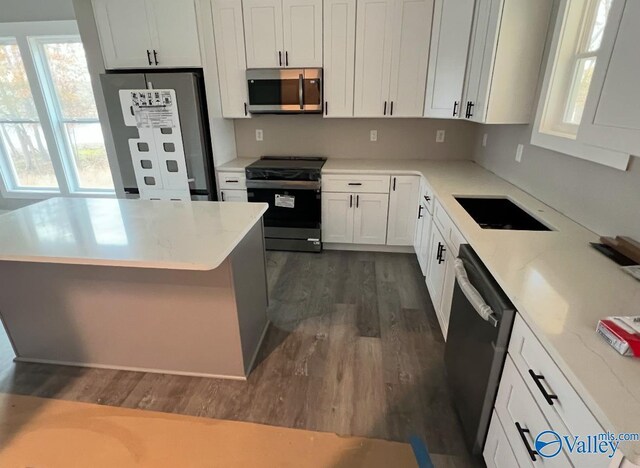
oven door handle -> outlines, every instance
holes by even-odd
[[[246,185],[248,189],[281,189],[288,190],[286,189],[313,190],[319,190],[321,187],[321,182],[319,181],[274,180],[247,180]]]
[[[298,89],[299,97],[299,101],[300,109],[304,109],[304,97],[303,92],[304,82],[304,78],[302,73],[300,73],[299,76],[299,91]]]
[[[469,279],[462,260],[458,258],[454,263],[454,270],[457,281],[464,295],[475,310],[482,319],[490,323],[492,326],[497,327],[499,321],[496,315],[489,305],[488,306],[477,290],[471,283]]]

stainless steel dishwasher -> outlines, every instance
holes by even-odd
[[[456,409],[462,423],[466,444],[474,455],[480,455],[484,445],[501,374],[506,357],[508,344],[515,315],[515,308],[471,247],[465,244],[460,246],[459,255],[454,264],[456,278],[445,350],[445,363],[448,386]]]

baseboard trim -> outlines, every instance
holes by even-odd
[[[360,251],[380,252],[397,253],[415,253],[415,252],[412,246],[398,246],[378,245],[356,244],[332,243],[323,243],[323,249],[328,250]]]
[[[93,368],[106,369],[121,370],[137,372],[155,373],[196,377],[204,377],[222,379],[246,381],[248,379],[244,376],[240,376],[213,374],[208,373],[190,372],[158,369],[137,367],[122,366],[75,362],[32,358],[15,357],[13,361],[20,362],[58,365]]]

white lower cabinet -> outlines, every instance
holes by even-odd
[[[220,200],[226,202],[248,202],[247,190],[220,190]]]
[[[426,212],[423,219],[423,224],[421,232],[421,237],[419,247],[419,251],[417,252],[418,260],[424,276],[426,277],[428,271],[430,258],[429,254],[430,250],[430,244],[431,232],[433,228],[433,222],[430,214]]]
[[[429,251],[428,266],[426,278],[426,282],[431,298],[435,310],[438,315],[440,314],[440,309],[443,292],[446,268],[446,251],[443,256],[442,250],[447,248],[444,238],[435,223],[432,228],[429,244]]]
[[[387,215],[389,204],[389,196],[386,194],[355,194],[353,242],[357,244],[385,244],[387,233]]]
[[[388,201],[388,194],[347,193],[322,192],[322,236],[323,242],[332,243],[374,244],[383,245],[386,240]]]
[[[518,466],[517,460],[510,445],[501,423],[494,410],[488,432],[483,452],[483,455],[487,468],[513,468]]]
[[[414,240],[416,224],[419,207],[420,176],[393,176],[391,179],[391,188],[389,198],[389,216],[387,232],[387,245],[404,246],[410,246],[414,244]]]
[[[455,284],[455,275],[454,264],[456,256],[454,254],[449,248],[443,255],[445,259],[444,263],[445,267],[445,271],[443,283],[442,297],[438,317],[443,335],[446,341],[449,322],[450,318],[453,295]]]

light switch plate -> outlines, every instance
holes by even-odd
[[[515,159],[517,162],[521,162],[524,148],[523,144],[518,144],[516,154]]]
[[[445,130],[437,130],[436,135],[436,141],[437,143],[441,143],[445,141]]]
[[[376,142],[377,140],[377,130],[371,130],[370,133],[370,141],[372,142]]]
[[[482,141],[482,146],[485,147],[486,147],[488,138],[488,133],[484,133]]]
[[[261,129],[256,129],[255,136],[256,134],[256,141],[263,141],[263,130]]]

